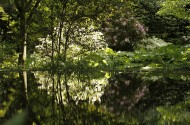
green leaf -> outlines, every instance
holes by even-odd
[[[3,7],[0,7],[0,12],[5,13]]]

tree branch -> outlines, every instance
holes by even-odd
[[[28,17],[26,20],[26,24],[29,25],[33,15],[38,6],[41,1],[42,0],[37,0],[35,4]],[[28,1],[30,2],[32,0]]]

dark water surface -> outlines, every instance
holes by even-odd
[[[23,78],[23,72],[4,72],[0,72],[0,124],[3,124],[6,120],[8,125],[42,125],[113,125],[136,125],[159,124],[163,125],[176,124],[188,124],[190,121],[190,104],[189,96],[190,88],[190,73],[185,71],[169,72],[128,72],[124,71],[110,72],[104,72],[102,71],[98,74],[93,71],[83,72],[74,72],[68,71],[64,72],[46,71],[27,71],[26,74],[27,77]]]

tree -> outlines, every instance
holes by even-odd
[[[159,11],[158,14],[170,15],[174,15],[175,16],[183,19],[190,20],[190,16],[189,11],[190,0],[182,0],[184,1],[178,0],[167,0],[162,3],[162,7]]]
[[[131,1],[126,1],[128,2],[124,2],[123,5],[118,5],[112,9],[116,11],[112,13],[110,13],[111,16],[105,20],[102,24],[102,31],[104,34],[106,41],[108,44],[108,46],[114,50],[119,51],[130,51],[134,50],[134,46],[138,43],[139,40],[145,37],[147,30],[147,28],[136,18],[135,17],[134,10],[132,10],[133,4],[137,4],[135,2]]]
[[[182,19],[173,15],[169,14],[165,15],[160,15],[156,13],[161,9],[161,6],[162,0],[140,0],[135,8],[136,16],[136,18],[142,21],[144,25],[148,28],[147,36],[151,37],[154,36],[155,36],[164,40],[167,42],[173,43],[176,44],[185,44],[189,42],[189,40],[185,37],[188,37],[189,29],[186,27],[189,26],[189,23],[187,19]]]

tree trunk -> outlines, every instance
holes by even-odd
[[[27,84],[28,84],[27,81],[27,72],[25,68],[26,68],[27,48],[27,39],[26,24],[26,13],[23,9],[22,13],[20,10],[20,33],[19,48],[19,58],[18,63],[19,67],[23,68],[22,69],[22,73],[20,73],[20,78],[23,82],[23,87],[22,87],[24,91],[24,98],[23,102],[24,100],[23,104],[24,108],[27,108],[28,97]]]
[[[27,104],[28,97],[27,84],[27,74],[26,67],[27,51],[27,28],[30,23],[31,23],[32,19],[32,17],[39,4],[41,1],[42,0],[37,0],[34,5],[32,9],[31,8],[33,0],[28,1],[22,0],[14,0],[14,3],[19,13],[19,22],[20,20],[19,28],[20,32],[19,39],[19,52],[18,65],[21,69],[22,67],[22,75],[20,72],[20,77],[22,80],[24,84],[24,85],[25,99],[26,102],[25,107]],[[28,17],[27,19],[26,15],[29,10],[30,12]]]

